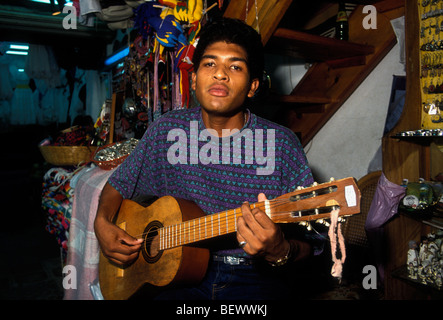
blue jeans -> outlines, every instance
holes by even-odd
[[[160,300],[268,300],[283,299],[287,298],[287,288],[283,285],[283,281],[278,278],[278,270],[274,268],[268,267],[265,273],[257,264],[249,265],[229,265],[222,262],[211,261],[208,267],[207,274],[200,284],[194,287],[189,287],[173,289],[162,293],[155,299]]]

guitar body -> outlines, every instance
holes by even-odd
[[[127,299],[142,291],[151,293],[182,283],[196,283],[202,280],[207,270],[210,253],[208,249],[191,245],[237,232],[237,219],[242,215],[241,207],[207,215],[193,202],[166,196],[159,199],[147,208],[129,200],[124,200],[114,223],[132,236],[144,240],[138,257],[132,264],[122,268],[114,264],[101,254],[99,264],[99,278],[101,290],[105,299]],[[333,210],[339,211],[339,216],[348,216],[359,213],[361,195],[355,180],[351,177],[336,181],[332,179],[329,183],[317,184],[307,188],[300,188],[272,200],[267,200],[250,205],[250,208],[259,208],[275,223],[306,223],[328,219]],[[150,290],[141,290],[143,286]]]
[[[197,283],[205,276],[209,258],[209,249],[187,246],[181,246],[162,251],[155,245],[156,241],[154,237],[154,241],[144,241],[143,246],[137,260],[130,265],[122,268],[114,264],[100,253],[99,276],[101,290],[104,298],[113,300],[128,299],[145,285],[149,287],[164,287],[182,283]],[[152,237],[158,228],[174,225],[205,215],[201,209],[192,202],[167,196],[159,199],[148,207],[144,207],[130,200],[123,201],[115,223],[129,234],[135,237]]]

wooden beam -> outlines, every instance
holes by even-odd
[[[405,14],[405,49],[407,65],[406,72],[407,79],[406,84],[406,93],[405,102],[401,116],[395,127],[382,138],[383,169],[386,176],[389,180],[400,185],[402,179],[406,178],[412,181],[416,181],[419,177],[430,178],[423,175],[422,166],[419,154],[423,151],[423,147],[419,144],[393,139],[389,136],[401,131],[412,130],[416,130],[421,128],[421,111],[421,107],[420,80],[419,76],[420,72],[419,55],[419,21],[417,5],[415,4],[406,7]]]
[[[396,9],[400,8],[404,8],[405,4],[405,0],[384,0],[374,3],[374,5],[378,12],[382,13],[390,11]]]
[[[361,66],[366,64],[366,56],[354,56],[356,57],[343,58],[345,59],[329,60],[325,62],[333,69],[341,68],[345,68],[355,66]]]
[[[370,45],[354,43],[320,36],[298,31],[281,28],[277,28],[268,44],[267,49],[272,52],[276,50],[278,53],[304,59],[308,61],[322,61],[342,59],[360,56],[364,56],[374,52],[374,47]]]
[[[239,19],[244,21],[259,31],[264,45],[266,44],[274,32],[286,11],[292,2],[292,0],[260,0],[254,1],[240,0],[230,1],[230,2],[224,13],[224,17],[234,18]],[[258,16],[258,28],[257,25],[256,16]],[[248,7],[246,11],[246,4],[248,4]],[[247,16],[245,15],[247,10]]]
[[[299,95],[283,95],[279,96],[275,96],[271,99],[277,103],[300,104],[326,104],[334,102],[334,100],[328,97],[319,95],[309,95],[305,96]]]
[[[326,105],[324,104],[308,104],[310,105],[304,104],[291,104],[293,105],[288,105],[288,109],[289,108],[297,113],[304,114],[311,114],[309,113],[316,114],[324,114],[326,110]]]

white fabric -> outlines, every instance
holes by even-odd
[[[47,82],[48,87],[53,88],[61,85],[60,76],[60,70],[52,50],[50,47],[40,45],[36,45],[30,44],[27,59],[25,66],[25,71],[30,79],[43,79]]]
[[[67,261],[65,265],[74,266],[76,273],[76,289],[65,288],[64,297],[65,300],[92,300],[97,297],[92,294],[90,286],[98,283],[98,278],[99,256],[100,252],[98,242],[94,232],[94,222],[100,194],[107,180],[114,170],[106,171],[96,167],[91,169],[84,169],[77,175],[80,175],[75,183],[75,187],[72,212],[69,233]]]

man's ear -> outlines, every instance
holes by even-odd
[[[256,78],[252,80],[250,85],[250,89],[248,93],[248,97],[251,98],[254,96],[259,87],[260,83],[259,79],[257,78]]]
[[[196,88],[196,73],[194,72],[192,72],[191,77],[192,81],[191,86],[192,90],[194,90],[195,92]]]

